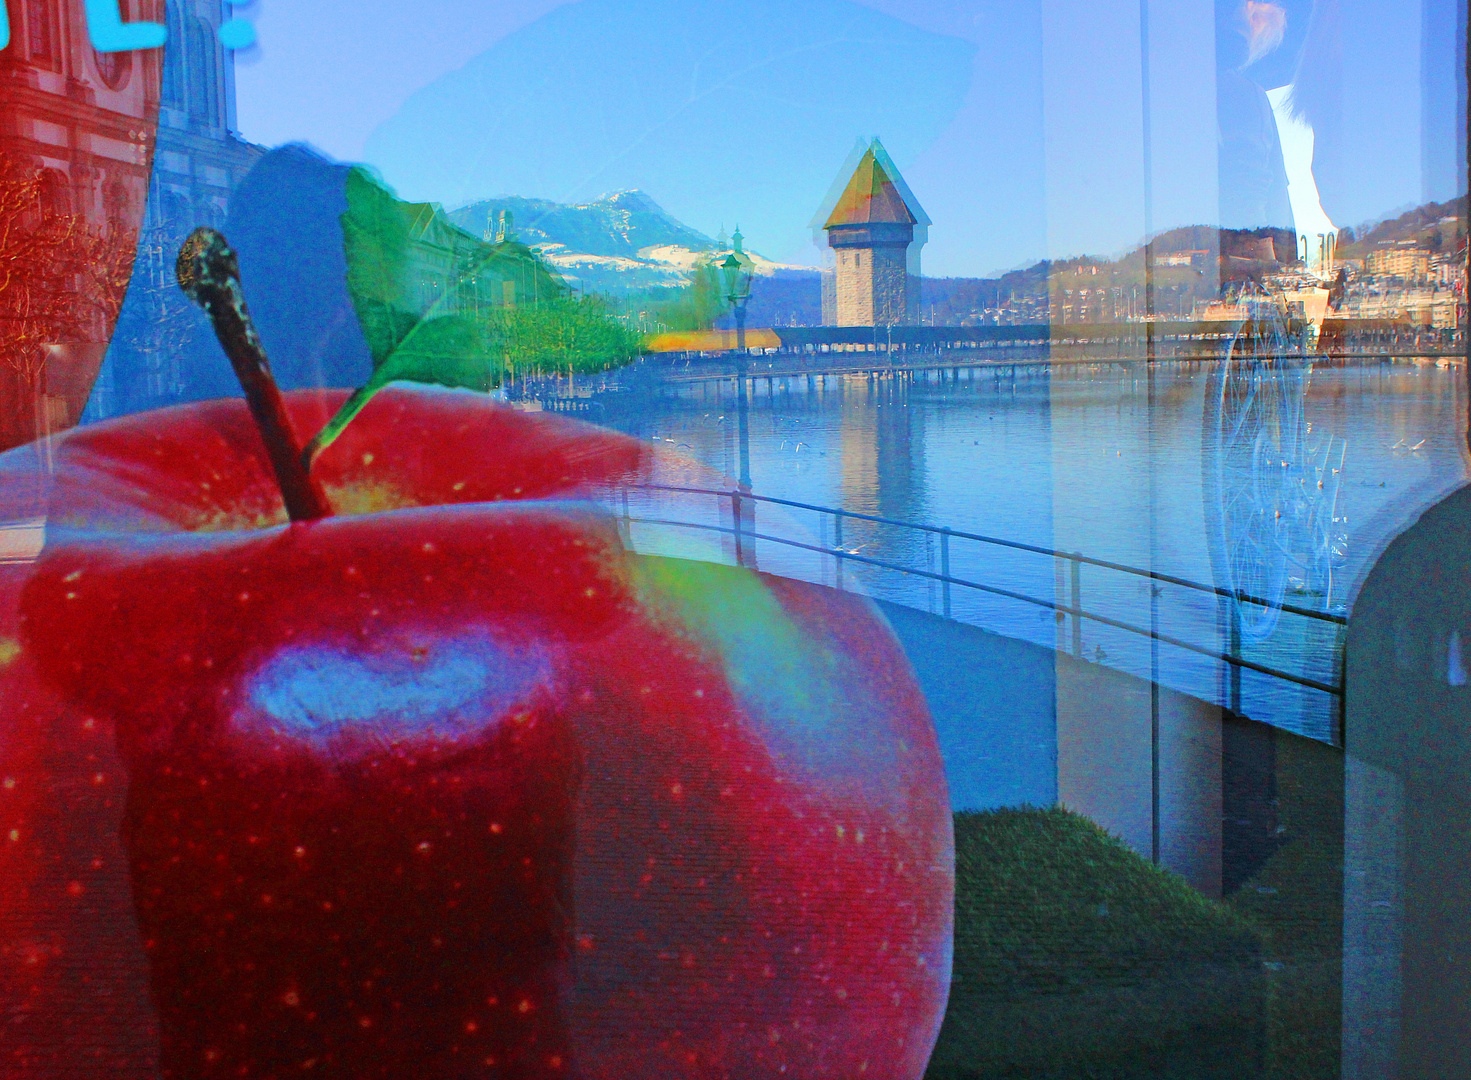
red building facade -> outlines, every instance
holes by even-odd
[[[11,41],[0,53],[0,451],[75,424],[96,377],[126,285],[146,203],[160,100],[163,49],[101,54],[91,47],[82,0],[8,0]],[[123,20],[164,21],[163,0],[123,0]]]

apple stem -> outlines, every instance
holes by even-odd
[[[322,492],[310,476],[260,339],[247,310],[240,282],[237,256],[218,231],[203,227],[195,229],[181,247],[176,266],[177,281],[186,295],[208,313],[217,336],[239,380],[269,456],[287,513],[293,522],[308,521],[328,516],[332,513]]]

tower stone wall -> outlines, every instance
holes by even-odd
[[[905,247],[901,246],[838,247],[835,274],[835,309],[836,325],[845,326],[897,325],[906,322],[908,281]]]

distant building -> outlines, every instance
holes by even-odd
[[[163,65],[159,124],[148,219],[144,228],[185,235],[197,225],[222,226],[234,190],[265,150],[236,135],[234,56],[220,44],[216,32],[227,16],[217,0],[167,0],[166,13],[169,40]]]
[[[1165,253],[1160,255],[1157,260],[1157,265],[1169,267],[1187,267],[1195,265],[1197,261],[1202,261],[1209,258],[1211,252],[1207,250],[1191,250],[1177,252]]]
[[[437,203],[398,203],[408,225],[409,244],[404,269],[404,296],[412,301],[417,314],[463,312],[479,312],[496,307],[528,305],[565,296],[569,290],[563,278],[526,245],[516,239],[511,211],[503,211],[491,218],[482,240],[452,222]]]
[[[1396,278],[1408,281],[1424,281],[1429,275],[1431,254],[1428,250],[1412,247],[1396,247],[1374,250],[1368,254],[1365,264],[1367,271],[1372,275]]]
[[[166,0],[163,15],[169,38],[163,51],[111,54],[132,63],[157,65],[158,123],[152,171],[145,178],[147,200],[128,295],[107,356],[87,404],[87,419],[93,420],[124,412],[170,404],[180,399],[187,381],[181,354],[174,346],[192,311],[175,284],[174,265],[181,242],[197,226],[223,227],[234,191],[266,151],[236,133],[234,54],[222,46],[216,32],[228,16],[218,0]]]
[[[926,240],[929,221],[876,138],[865,148],[820,224],[835,258],[824,292],[824,322],[842,326],[879,326],[917,323],[919,307],[919,249]]]
[[[1464,280],[1466,267],[1465,254],[1463,250],[1440,255],[1432,259],[1430,271],[1432,280],[1440,286],[1459,286]]]
[[[754,275],[755,271],[754,260],[744,251],[743,244],[744,239],[738,224],[732,236],[726,237],[723,227],[716,241],[716,246],[709,260],[710,265],[717,267],[724,261],[724,257],[733,256],[747,275]]]

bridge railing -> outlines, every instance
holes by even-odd
[[[1083,659],[1084,625],[1107,627],[1142,641],[1162,644],[1225,666],[1220,704],[1243,716],[1242,671],[1250,671],[1278,683],[1327,695],[1331,701],[1331,730],[1318,734],[1327,741],[1340,742],[1343,693],[1342,644],[1348,616],[1286,601],[1279,602],[1174,575],[1083,554],[976,533],[729,489],[656,484],[624,487],[613,508],[627,538],[635,525],[689,531],[721,539],[727,559],[751,568],[758,566],[757,547],[806,555],[805,563],[782,566],[781,572],[844,588],[850,585],[845,576],[859,570],[897,574],[932,586],[938,615],[977,623],[956,613],[960,596],[979,595],[1030,606],[1052,617],[1058,631],[1055,647]],[[1244,625],[1266,612],[1275,612],[1320,628],[1317,644],[1332,649],[1327,679],[1244,654]],[[985,550],[1047,558],[1054,562],[1054,587],[1047,596],[1018,582],[983,581],[954,571],[954,545],[959,541],[979,545]],[[1104,597],[1085,604],[1083,568],[1092,568],[1136,579],[1150,591],[1150,625],[1103,610]],[[1156,600],[1166,585],[1209,602],[1225,623],[1218,633],[1188,636],[1163,630]],[[894,528],[924,542],[907,546],[925,553],[924,566],[862,553],[863,546],[851,546],[855,526]],[[755,510],[760,505],[817,515],[817,529],[802,530],[790,515],[764,515],[768,520],[758,527]],[[1105,662],[1101,645],[1093,658]],[[706,514],[694,513],[703,502]]]

